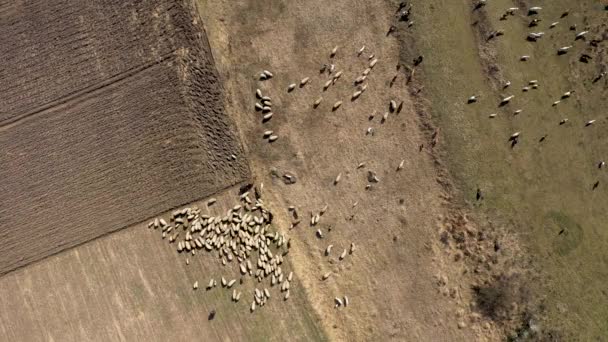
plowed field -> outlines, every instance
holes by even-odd
[[[4,273],[99,236],[141,221],[158,213],[204,197],[248,178],[249,171],[245,160],[241,157],[241,147],[222,108],[221,89],[207,42],[190,9],[166,1],[150,1],[127,4],[117,1],[101,3],[54,1],[41,3],[11,3],[0,9],[1,33],[0,55],[4,61],[0,70],[0,169],[1,188],[0,215],[0,274]]]

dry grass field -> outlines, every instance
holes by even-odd
[[[470,0],[413,1],[411,22],[398,20],[399,1],[323,0],[293,1],[205,0],[86,3],[55,0],[42,4],[19,2],[0,4],[0,18],[7,23],[0,55],[6,59],[0,75],[0,176],[5,195],[0,204],[0,340],[47,341],[288,341],[416,341],[601,340],[605,334],[606,307],[593,304],[606,296],[603,245],[604,171],[596,168],[605,148],[603,107],[607,80],[591,81],[606,68],[606,14],[604,6],[588,0],[566,6],[565,1],[539,0],[544,37],[536,43],[526,42],[529,1],[495,0],[476,10]],[[267,278],[262,282],[241,273],[235,261],[223,266],[217,252],[182,253],[147,222],[157,216],[169,220],[171,209],[196,206],[210,215],[223,215],[238,202],[241,185],[255,183],[272,215],[271,229],[292,238],[282,271],[294,272],[289,301]],[[232,288],[204,289],[210,278],[236,279],[235,289],[244,295],[238,303],[231,301]],[[250,312],[254,288],[270,288],[269,303]],[[263,120],[256,91],[270,97],[272,118]],[[555,108],[550,104],[571,88],[577,93]],[[575,52],[557,57],[556,48],[571,43]],[[513,149],[506,140],[515,130],[523,133]],[[501,98],[513,92],[517,96],[509,105],[496,107]],[[513,5],[522,9],[502,21],[501,14]],[[589,29],[588,39],[573,41],[575,32]],[[540,88],[524,92],[521,88],[535,78]],[[593,56],[591,64],[577,61],[582,51]],[[349,305],[336,307],[334,298],[349,297]],[[505,34],[487,41],[487,34],[501,28]],[[259,80],[264,69],[273,72],[271,79]],[[468,96],[479,95],[477,103],[466,104]],[[528,63],[517,60],[524,53],[532,56]],[[584,127],[585,120],[598,119],[594,126]],[[326,207],[317,224],[310,220]],[[425,59],[416,67],[412,60],[422,55]],[[505,80],[512,81],[511,89],[501,89]],[[561,23],[552,30],[547,25],[559,19]],[[338,257],[354,243],[356,250]],[[567,6],[570,16],[558,18]],[[567,115],[568,125],[558,124]]]

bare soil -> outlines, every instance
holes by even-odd
[[[8,56],[0,97],[7,99],[0,115],[0,178],[3,186],[0,204],[0,275],[68,248],[141,221],[158,213],[204,197],[242,181],[249,176],[249,170],[239,142],[223,109],[221,89],[207,42],[192,15],[192,8],[161,1],[140,3],[134,7],[117,2],[100,9],[83,1],[74,7],[61,0],[32,5],[10,5],[2,14],[12,30],[2,30],[3,42],[1,56]]]

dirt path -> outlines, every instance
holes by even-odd
[[[221,76],[225,82],[228,112],[235,118],[251,160],[256,181],[262,182],[272,198],[271,204],[284,228],[293,220],[286,209],[290,205],[296,206],[303,222],[289,232],[294,238],[293,261],[307,294],[326,331],[333,340],[371,340],[379,338],[394,340],[473,340],[471,329],[457,329],[457,306],[442,296],[436,286],[439,267],[433,260],[432,246],[438,238],[437,220],[446,214],[445,195],[437,181],[437,174],[427,150],[419,151],[419,145],[429,143],[419,129],[420,124],[407,91],[403,69],[398,72],[399,45],[386,34],[395,8],[366,2],[337,1],[330,4],[320,1],[296,2],[278,1],[262,4],[251,2],[201,1],[200,10]],[[369,64],[368,56],[373,53],[379,61],[368,77],[368,89],[355,101],[350,101],[355,87],[351,84]],[[261,115],[254,110],[256,87],[272,98],[274,115],[268,123],[262,123]],[[329,76],[318,72],[323,63],[335,65],[336,71],[343,71],[342,77],[326,91],[321,91]],[[404,103],[401,113],[391,113],[385,123],[380,122],[391,100]],[[329,209],[314,228],[310,226],[310,215],[319,211],[326,203]],[[338,310],[334,309],[333,297],[350,297],[351,306]],[[359,247],[356,252],[339,262],[337,256],[353,242]],[[280,138],[271,145],[262,138],[264,130],[273,130]],[[288,93],[287,86],[306,77],[310,78],[307,85]],[[259,73],[265,69],[273,71],[274,77],[270,81],[258,82]],[[284,184],[283,173],[293,174],[297,180],[295,184]],[[376,172],[380,182],[371,184],[367,178],[368,171]],[[458,292],[466,290],[454,279],[448,286]],[[335,245],[330,257],[324,255],[325,247]],[[339,100],[344,102],[339,109],[332,111],[332,105]],[[332,276],[326,281],[321,281],[321,275],[332,271]],[[339,47],[334,59],[328,57],[335,45]],[[323,100],[316,110],[312,103],[321,96]],[[357,58],[357,50],[366,45],[365,53]],[[323,232],[322,240],[314,235],[317,228]],[[342,178],[337,185],[332,184],[339,173]],[[368,127],[373,127],[374,134],[366,134]],[[395,170],[403,159],[403,170]],[[363,162],[365,166],[357,170],[357,165]]]

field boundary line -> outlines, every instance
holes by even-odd
[[[30,117],[35,116],[62,105],[115,84],[136,75],[170,59],[175,57],[176,50],[173,50],[154,61],[137,66],[117,74],[109,78],[63,96],[55,100],[48,102],[29,112],[23,113],[11,118],[0,121],[0,131],[9,128]]]

